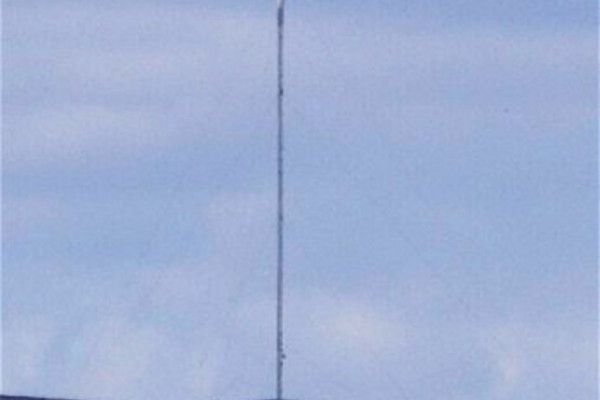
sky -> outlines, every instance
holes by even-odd
[[[597,143],[598,122],[597,3],[590,0],[419,1],[291,0],[287,3],[286,60],[286,221],[285,396],[296,399],[596,400],[598,396]],[[4,0],[3,4],[2,280],[2,392],[90,400],[249,399],[273,397],[275,388],[276,60],[275,1],[155,0]]]

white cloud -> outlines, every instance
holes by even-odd
[[[5,335],[5,389],[24,392],[33,386],[44,395],[147,399],[260,393],[272,385],[274,191],[260,188],[224,195],[207,194],[207,207],[189,206],[193,221],[206,228],[190,242],[195,250],[152,265],[120,262],[72,267],[12,265],[14,275],[20,267],[18,302],[8,304],[10,323]],[[99,2],[42,3],[25,6],[11,18],[8,69],[14,97],[23,96],[10,107],[6,148],[8,162],[50,167],[63,163],[85,169],[89,162],[127,157],[153,157],[170,147],[209,142],[250,132],[251,117],[269,108],[273,88],[254,78],[270,76],[272,65],[272,17],[206,10],[198,6],[98,6]],[[579,32],[564,35],[483,30],[425,33],[415,28],[380,26],[362,30],[329,14],[308,25],[290,19],[290,117],[299,133],[294,140],[330,133],[339,141],[326,151],[369,147],[378,131],[393,138],[380,147],[394,145],[410,136],[457,144],[482,128],[494,135],[520,130],[538,135],[547,128],[568,132],[596,111],[581,106],[578,94],[587,66],[582,64],[593,36]],[[478,331],[480,319],[447,312],[461,288],[468,284],[465,269],[432,278],[434,271],[409,257],[420,271],[394,271],[395,264],[383,266],[370,295],[389,303],[385,307],[359,293],[334,294],[334,284],[323,282],[320,293],[304,290],[290,293],[288,326],[289,378],[298,390],[328,398],[342,391],[346,398],[391,398],[407,387],[424,397],[438,391],[472,389],[471,375],[480,380],[472,398],[492,390],[497,399],[533,399],[526,381],[551,384],[562,380],[575,389],[595,381],[590,366],[596,338],[583,338],[574,346],[568,329],[564,335],[547,333],[565,329],[559,324],[537,331],[532,320]],[[379,157],[390,157],[386,172],[400,171],[393,153],[374,153],[365,158],[370,165],[349,162],[348,182],[322,179],[335,160],[308,177],[298,175],[300,185],[312,177],[334,193],[325,213],[313,199],[304,204],[316,222],[327,213],[330,230],[305,228],[304,236],[329,243],[345,235],[340,216],[329,217],[351,197],[382,199],[389,208],[390,219],[381,205],[357,202],[346,211],[357,230],[366,230],[365,217],[380,218],[375,230],[385,234],[389,246],[377,247],[376,234],[356,236],[368,261],[370,249],[385,249],[382,260],[406,260],[407,245],[395,250],[399,222],[427,228],[421,235],[433,242],[424,258],[462,263],[474,245],[505,243],[511,232],[496,236],[486,233],[499,222],[473,210],[474,206],[436,208],[419,200],[400,203],[392,181],[366,182],[372,174],[361,175]],[[70,213],[51,201],[29,198],[7,206],[9,227],[25,232],[32,220],[63,218]],[[113,239],[118,228],[137,237],[142,229],[110,208],[124,202],[115,189],[79,212],[111,221],[101,227]],[[343,274],[354,249],[342,248],[332,256],[315,241],[311,260],[322,262],[318,266],[297,265],[318,274]],[[160,207],[147,206],[148,193],[134,206],[120,208],[134,214],[142,207],[148,215]],[[497,111],[505,103],[525,107],[508,119]],[[416,152],[418,168],[441,153]],[[488,194],[487,184],[497,184],[496,169],[480,190]],[[488,383],[487,356],[493,360],[493,383]],[[326,386],[335,380],[351,390],[338,391]],[[372,279],[355,268],[352,280]],[[545,100],[543,106],[522,100],[522,96]],[[427,173],[409,176],[414,182],[427,181]],[[490,311],[475,305],[471,317]],[[406,285],[394,285],[399,275],[406,278]],[[49,315],[38,321],[28,313]],[[301,223],[306,213],[289,222]],[[95,262],[94,245],[88,257]],[[171,250],[172,241],[160,245]],[[491,253],[479,252],[484,261]],[[577,327],[578,334],[592,329]],[[246,182],[254,188],[263,182]],[[336,190],[345,184],[353,190]],[[500,282],[501,274],[488,282]]]
[[[5,195],[2,199],[3,223],[3,231],[6,241],[15,242],[26,239],[31,235],[32,229],[38,229],[47,223],[55,221],[66,216],[63,207],[57,202],[52,199],[32,196],[23,198],[15,197],[10,197]]]
[[[58,332],[55,322],[46,317],[29,315],[18,320],[12,320],[2,325],[3,335],[3,372],[2,379],[4,389],[13,393],[26,392],[31,386],[36,386],[43,377],[43,373],[52,361],[50,355],[54,341]]]
[[[228,253],[233,249],[235,253],[242,252],[245,247],[255,249],[257,244],[262,242],[270,236],[274,227],[274,221],[275,191],[263,190],[238,194],[228,194],[214,197],[203,211],[204,220],[218,249]]]
[[[151,328],[138,327],[127,320],[100,320],[87,327],[73,346],[72,353],[79,352],[83,354],[71,354],[75,359],[83,362],[75,368],[77,372],[73,392],[86,398],[141,398],[140,394],[146,392],[145,387],[151,384],[150,373],[154,367],[160,363],[160,357],[163,352],[168,351],[171,345],[160,333]]]
[[[494,397],[500,400],[507,399],[522,398],[527,395],[542,399],[555,393],[578,393],[582,395],[589,395],[595,391],[597,351],[595,338],[581,334],[576,328],[543,324],[535,325],[524,322],[482,328],[478,339],[494,356],[498,374]]]
[[[74,397],[122,399],[157,399],[174,390],[181,396],[197,395],[233,397],[247,393],[261,394],[262,383],[268,383],[272,367],[273,293],[261,291],[244,292],[236,283],[242,278],[223,270],[213,274],[198,264],[175,266],[159,271],[136,271],[128,279],[94,282],[94,277],[79,276],[75,285],[65,271],[53,273],[58,292],[78,300],[61,314],[41,319],[11,316],[11,324],[5,335],[6,376],[5,389],[11,392],[29,391],[34,383],[38,389],[45,381],[46,394]],[[474,393],[491,393],[494,400],[524,398],[540,385],[566,389],[565,393],[589,393],[594,384],[595,338],[581,336],[582,330],[575,327],[573,331],[555,325],[535,326],[526,321],[488,326],[475,319],[468,323],[446,319],[442,327],[425,312],[408,317],[401,306],[396,311],[368,302],[360,295],[307,291],[291,291],[288,298],[286,342],[290,385],[302,394],[324,393],[324,399],[333,394],[364,393],[379,387],[385,394],[401,389],[424,394],[450,389],[457,393],[468,377],[463,376],[470,368],[473,376],[486,378],[486,358],[491,355],[493,377]],[[398,303],[413,304],[420,293],[413,293]],[[441,380],[435,386],[421,388],[423,379]],[[95,289],[73,293],[75,287],[87,287]],[[313,387],[307,387],[303,379],[316,380]],[[445,382],[446,375],[454,376],[459,381]],[[421,300],[417,303],[431,312],[432,308]],[[58,359],[63,373],[55,374]],[[72,324],[83,319],[85,324]]]
[[[173,139],[169,135],[173,129],[159,116],[154,116],[149,112],[127,111],[98,106],[78,106],[45,110],[25,118],[9,118],[6,150],[7,162],[28,165],[46,165],[68,161],[82,164],[108,157],[116,159],[159,151]]]
[[[565,135],[591,129],[595,114],[593,70],[589,67],[594,66],[595,30],[576,30],[568,33],[543,30],[510,30],[497,26],[423,30],[412,26],[386,25],[357,30],[353,21],[327,17],[292,22],[294,42],[290,46],[289,91],[292,100],[288,104],[290,119],[307,135],[331,136],[341,141],[373,140],[374,135],[392,140],[394,145],[418,142],[459,146],[489,132],[513,132],[538,138],[557,132]]]
[[[39,328],[44,334],[36,338],[30,328],[17,325],[5,340],[9,352],[4,355],[11,361],[19,356],[15,352],[27,352],[30,356],[20,358],[20,363],[11,363],[6,380],[6,389],[12,392],[26,390],[30,382],[46,386],[45,395],[93,398],[158,398],[168,390],[175,378],[182,397],[198,391],[208,397],[228,389],[228,383],[240,373],[245,362],[247,341],[233,341],[246,329],[236,323],[243,317],[242,305],[246,303],[249,286],[262,286],[271,282],[264,258],[272,248],[264,249],[271,231],[270,193],[260,192],[219,196],[198,212],[198,217],[206,226],[206,239],[211,249],[209,258],[181,255],[159,268],[122,269],[114,266],[105,272],[97,271],[89,276],[84,265],[79,269],[48,265],[38,266],[45,273],[37,275],[12,296],[28,303],[27,312],[45,312],[54,329]],[[23,293],[40,289],[45,299],[53,299],[54,310],[43,310],[45,302],[26,302]],[[8,318],[13,321],[27,320],[18,315],[14,305],[9,310]],[[233,367],[224,361],[227,357],[239,360],[240,366]],[[26,204],[19,204],[26,219],[32,216]],[[60,362],[61,369],[53,369],[51,362]],[[262,326],[265,330],[272,325],[266,321]],[[248,384],[256,388],[257,380]],[[54,354],[45,363],[48,354]]]
[[[23,112],[6,114],[8,138],[6,152],[10,166],[64,161],[79,165],[101,157],[105,162],[127,156],[152,157],[170,145],[182,145],[204,139],[240,138],[252,131],[238,123],[258,118],[266,124],[272,116],[265,112],[272,99],[271,77],[273,45],[271,23],[266,13],[248,13],[190,5],[157,8],[156,4],[119,7],[72,3],[66,13],[63,5],[36,6],[31,10],[17,8],[20,20],[8,24],[7,93],[31,91],[31,80],[44,74]],[[355,136],[383,134],[394,140],[456,140],[457,135],[469,137],[493,125],[522,131],[533,118],[546,129],[564,129],[575,121],[592,120],[595,110],[579,104],[585,98],[577,88],[588,87],[577,80],[585,70],[594,39],[594,32],[574,31],[566,35],[546,31],[508,32],[497,27],[425,32],[413,26],[386,25],[357,31],[352,20],[326,13],[312,20],[304,18],[290,20],[289,115],[297,127],[308,119],[316,129],[302,129],[303,134],[332,135],[346,141],[349,128]],[[547,106],[550,100],[557,112],[538,111],[539,91],[556,93],[543,99]],[[509,126],[503,109],[518,102],[518,110],[512,110]],[[544,78],[550,73],[560,73],[561,80]],[[15,41],[10,38],[32,38],[37,40]],[[38,100],[50,99],[38,109]],[[299,99],[312,99],[303,104]]]
[[[258,15],[220,9],[205,9],[201,7],[167,7],[162,11],[154,6],[118,7],[73,3],[66,13],[63,5],[36,5],[22,9],[16,4],[11,5],[11,17],[7,23],[7,41],[6,88],[11,104],[5,115],[6,153],[10,170],[44,166],[83,166],[98,162],[109,163],[128,157],[148,158],[163,154],[171,146],[183,146],[200,141],[217,141],[247,135],[253,123],[240,124],[236,121],[267,120],[271,114],[257,114],[247,107],[273,92],[259,84],[270,59],[271,44],[266,19]]]
[[[314,341],[324,340],[320,346],[323,351],[328,351],[338,355],[343,354],[351,359],[368,359],[372,357],[387,359],[396,357],[406,348],[408,336],[408,329],[397,321],[392,321],[392,316],[383,314],[374,308],[352,298],[340,299],[322,299],[316,300],[311,300],[312,307],[310,312],[312,325],[309,329],[314,331]]]

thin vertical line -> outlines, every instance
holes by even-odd
[[[283,331],[283,284],[284,262],[284,162],[283,154],[284,148],[283,100],[284,92],[284,74],[283,76],[284,60],[283,56],[284,48],[284,32],[285,0],[278,0],[277,22],[278,26],[278,53],[277,57],[278,69],[278,100],[277,104],[278,112],[278,143],[277,147],[278,151],[277,161],[278,171],[278,216],[277,221],[278,238],[277,261],[277,373],[277,400],[283,399],[283,364],[284,360]]]

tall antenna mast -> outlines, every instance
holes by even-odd
[[[284,221],[284,161],[283,157],[284,143],[283,105],[284,87],[283,71],[284,67],[284,61],[283,57],[284,49],[284,31],[285,9],[285,0],[278,0],[277,20],[278,28],[278,49],[277,47],[278,81],[277,112],[278,120],[278,143],[277,148],[278,154],[277,158],[278,176],[278,210],[277,227],[278,234],[277,251],[277,334],[276,355],[277,375],[276,400],[282,400],[283,392],[283,365],[285,356],[283,342],[283,289],[284,257],[284,233],[283,229]]]

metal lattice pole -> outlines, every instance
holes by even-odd
[[[284,161],[283,157],[284,145],[283,103],[284,89],[283,69],[284,65],[283,55],[284,49],[284,32],[285,0],[278,0],[277,20],[278,30],[278,49],[277,59],[278,67],[278,99],[277,103],[278,113],[278,127],[277,146],[278,154],[277,158],[278,176],[278,208],[277,229],[278,233],[277,254],[277,356],[276,354],[277,376],[276,399],[281,400],[283,397],[283,365],[285,356],[283,342],[283,284],[284,262],[284,233],[283,229],[284,221]]]

